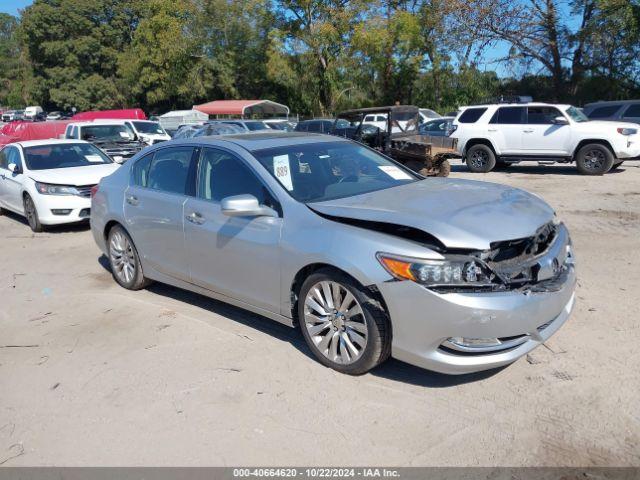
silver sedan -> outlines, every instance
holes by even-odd
[[[515,361],[548,339],[567,320],[573,307],[576,276],[569,232],[543,200],[522,190],[490,183],[439,178],[425,179],[365,146],[341,138],[310,134],[271,132],[169,141],[144,150],[109,177],[103,178],[93,196],[91,223],[94,239],[109,260],[115,281],[132,291],[157,281],[194,291],[244,308],[299,329],[312,352],[322,364],[348,374],[362,374],[391,356],[421,367],[454,375],[498,367]]]

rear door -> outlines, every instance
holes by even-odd
[[[280,237],[282,217],[231,217],[222,213],[220,203],[223,198],[236,195],[250,194],[256,197],[259,203],[281,211],[275,197],[250,167],[240,158],[233,153],[219,148],[203,147],[199,164],[197,198],[189,198],[185,204],[185,238],[191,282],[230,297],[275,313],[280,313]]]
[[[499,154],[505,155],[514,154],[520,154],[522,151],[522,132],[524,124],[526,112],[526,107],[499,107],[490,120],[487,126],[487,136],[492,142]]]
[[[570,155],[569,149],[571,138],[571,125],[554,124],[554,119],[558,117],[566,118],[564,114],[556,107],[546,106],[529,106],[527,109],[527,119],[523,129],[522,140],[522,148],[527,154],[547,156],[560,155]]]
[[[144,267],[149,266],[161,273],[183,280],[188,280],[188,270],[184,242],[183,223],[184,205],[188,197],[195,194],[196,147],[188,146],[177,146],[160,149],[137,160],[133,168],[133,178],[125,193],[124,211],[128,230],[142,258]]]

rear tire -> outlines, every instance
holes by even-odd
[[[107,241],[108,252],[107,252],[113,278],[121,286],[129,290],[139,290],[144,288],[152,282],[144,277],[138,253],[129,234],[120,225],[116,225],[110,230]]]
[[[480,144],[475,144],[466,152],[466,160],[467,166],[471,172],[478,173],[486,173],[491,171],[496,165],[496,158],[494,153],[488,145]]]
[[[299,297],[297,311],[300,328],[307,344],[320,363],[339,372],[351,375],[359,375],[364,374],[384,361],[391,355],[391,328],[388,316],[381,304],[363,287],[353,279],[342,273],[333,269],[322,269],[309,276],[302,285]]]
[[[606,173],[612,168],[614,161],[613,155],[607,147],[601,144],[594,143],[583,146],[578,152],[576,156],[576,166],[579,173],[583,175],[589,175],[593,176],[598,175],[602,175]]]
[[[451,166],[450,162],[446,159],[439,164],[436,175],[438,177],[448,177],[451,171]]]
[[[38,214],[37,209],[33,200],[28,194],[25,194],[23,201],[24,207],[24,213],[29,225],[33,232],[39,233],[44,231],[44,227],[40,222]]]

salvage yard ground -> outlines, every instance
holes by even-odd
[[[481,179],[525,188],[546,198],[571,229],[578,263],[578,301],[573,317],[547,344],[504,370],[452,378],[426,371],[392,360],[361,378],[341,375],[316,363],[297,331],[224,304],[159,284],[137,293],[116,286],[86,227],[65,227],[34,236],[21,218],[11,215],[0,218],[0,464],[77,466],[110,465],[439,465],[571,465],[640,465],[640,314],[638,308],[640,277],[640,165],[632,164],[602,177],[580,177],[573,166],[518,166],[484,175],[472,175],[456,164],[451,177]]]

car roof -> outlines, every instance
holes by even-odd
[[[348,142],[348,140],[335,136],[301,132],[288,132],[273,130],[268,132],[262,133],[259,132],[246,134],[233,134],[221,136],[209,137],[198,137],[190,139],[181,139],[177,142],[184,143],[209,143],[212,145],[218,145],[226,143],[231,143],[250,151],[256,151],[271,148],[275,148],[283,146],[331,142]],[[160,145],[167,145],[166,142]]]
[[[23,147],[43,146],[47,145],[68,144],[76,144],[81,143],[86,144],[90,143],[83,140],[73,139],[47,139],[43,140],[35,140],[15,142],[13,143]]]
[[[483,104],[473,105],[460,107],[460,110],[472,108],[477,108],[500,107],[515,107],[544,106],[560,108],[568,108],[572,105],[566,104],[558,104],[539,102],[514,102],[512,103],[503,103]]]

